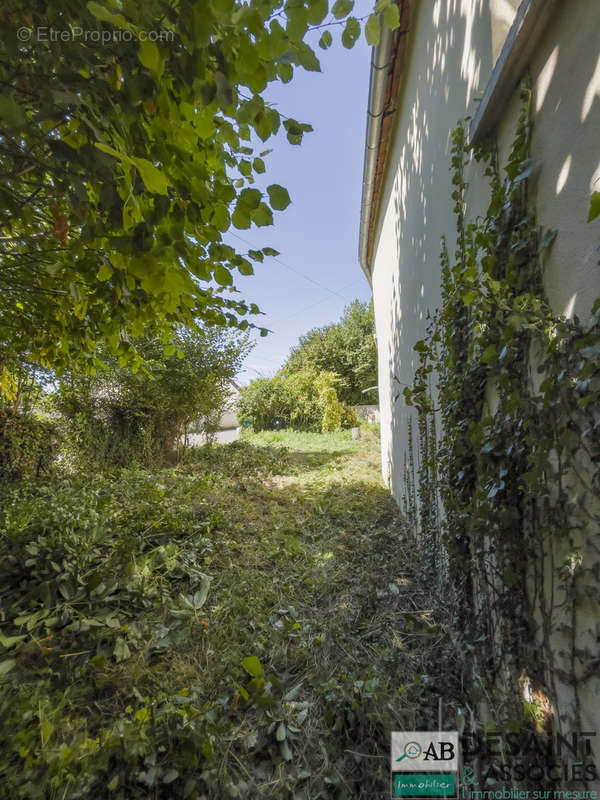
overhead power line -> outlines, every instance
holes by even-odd
[[[328,287],[292,266],[288,264],[278,257],[273,257],[274,260],[290,271],[318,287],[342,299],[346,302],[352,302],[347,298],[345,297],[337,291]],[[251,247],[254,247],[253,243],[236,233],[229,231],[228,233],[232,235]]]

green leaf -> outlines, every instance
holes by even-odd
[[[356,18],[350,17],[347,21],[342,37],[342,43],[345,48],[351,49],[360,36],[360,24]]]
[[[253,161],[253,168],[255,172],[260,173],[264,173],[266,168],[265,169],[265,164],[263,160],[262,159],[257,157]]]
[[[212,223],[219,231],[224,232],[229,229],[230,219],[228,211],[225,205],[220,204],[220,205],[215,206],[211,221]]]
[[[216,91],[217,99],[222,110],[226,110],[233,102],[233,93],[231,85],[226,75],[222,71],[218,70],[214,73],[214,79],[216,87]]]
[[[201,586],[199,590],[194,593],[193,600],[193,604],[196,611],[203,607],[206,601],[211,582],[211,578],[206,575],[202,575],[201,580]],[[231,283],[231,275],[226,271]],[[223,285],[231,285],[229,284],[220,284]]]
[[[319,47],[324,50],[329,48],[332,44],[333,39],[332,38],[332,34],[328,30],[324,31],[319,40]]]
[[[245,657],[242,661],[242,665],[248,674],[255,678],[261,676],[263,672],[263,669],[258,657],[253,655],[254,656]]]
[[[253,210],[257,208],[262,199],[262,193],[257,189],[247,188],[242,191],[239,196],[238,203],[240,203],[246,208]]]
[[[540,244],[540,250],[546,249],[552,245],[556,238],[558,234],[558,229],[549,229],[545,231],[545,232]]]
[[[292,753],[286,738],[286,740],[280,742],[280,750],[282,757],[285,761],[292,761],[293,757]]]
[[[14,668],[15,664],[16,664],[16,660],[12,659],[6,659],[0,662],[0,676],[5,675]]]
[[[221,265],[217,265],[214,271],[213,275],[216,282],[223,286],[230,286],[234,283],[230,272],[226,268]]]
[[[251,228],[251,217],[250,210],[239,203],[232,214],[231,221],[235,228],[242,230]]]
[[[48,720],[44,719],[40,723],[41,740],[42,746],[45,746],[49,739],[54,729],[54,725]]]
[[[24,109],[9,95],[0,95],[0,120],[4,120],[8,125],[10,127],[17,127],[27,123],[27,117]]]
[[[241,697],[246,701],[249,699],[249,695],[246,689],[240,684],[234,681],[234,685],[238,691]]]
[[[123,15],[118,13],[113,13],[100,4],[92,0],[87,3],[87,9],[95,18],[113,24],[114,26],[123,28],[131,31],[133,28]]]
[[[276,210],[284,210],[291,202],[288,191],[284,187],[274,184],[267,187],[267,192],[269,196],[269,201],[272,208]]]
[[[392,30],[392,31],[398,28],[400,24],[399,9],[397,5],[391,4],[384,9],[383,16],[383,20],[388,29]]]
[[[103,263],[98,271],[97,275],[97,279],[102,282],[110,279],[113,273],[112,269],[107,263]]]
[[[269,246],[262,248],[262,250],[265,256],[276,256],[280,255],[280,251],[277,250]]]
[[[593,192],[590,198],[590,205],[589,209],[588,222],[593,220],[600,215],[600,192],[595,191],[597,192]]]
[[[310,25],[317,25],[321,23],[327,14],[328,10],[328,0],[309,0],[307,20]]]
[[[164,63],[161,58],[159,49],[155,42],[146,39],[140,43],[138,54],[139,61],[159,79],[163,73]]]
[[[370,45],[375,46],[379,45],[381,28],[380,24],[379,15],[375,14],[371,14],[368,19],[365,28],[365,33],[367,41]]]
[[[240,274],[247,276],[254,274],[254,270],[251,264],[246,261],[242,261],[237,267]]]
[[[277,73],[279,77],[283,83],[288,83],[292,80],[293,76],[293,66],[286,62],[279,62],[277,66]]]
[[[277,741],[281,742],[286,739],[286,727],[284,722],[280,722],[279,726],[277,727],[275,736]]]
[[[263,202],[261,202],[256,210],[252,212],[252,220],[259,228],[273,224],[273,215],[271,210],[267,204]]]
[[[497,351],[496,345],[492,344],[485,348],[481,356],[480,361],[485,364],[492,363],[496,359],[496,355]]]
[[[26,638],[26,635],[6,636],[0,631],[0,643],[6,650],[12,647],[16,644],[22,641]]]
[[[347,16],[352,10],[354,6],[354,0],[336,0],[332,8],[332,13],[336,19],[341,19]]]
[[[132,163],[136,166],[144,184],[149,191],[156,194],[166,195],[168,191],[168,182],[164,173],[148,160],[141,158],[131,158]]]

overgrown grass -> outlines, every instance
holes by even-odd
[[[100,475],[64,476],[42,487],[16,489],[3,501],[0,576],[2,587],[0,780],[7,796],[26,798],[279,798],[301,800],[342,797],[373,798],[389,796],[389,731],[436,725],[438,693],[446,691],[450,716],[455,688],[448,680],[441,619],[434,609],[431,584],[410,558],[411,536],[397,518],[395,507],[380,478],[380,459],[375,434],[365,428],[362,440],[352,441],[349,433],[323,435],[273,432],[247,436],[239,443],[195,449],[180,468],[155,472],[124,470]]]

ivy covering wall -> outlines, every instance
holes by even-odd
[[[595,625],[598,615],[600,440],[600,298],[593,304],[591,325],[555,315],[543,290],[544,259],[560,231],[541,230],[536,221],[530,182],[538,166],[531,156],[531,90],[521,89],[521,112],[508,162],[501,171],[495,148],[472,149],[462,124],[454,130],[452,146],[453,199],[457,234],[455,252],[441,242],[442,306],[430,321],[427,337],[414,345],[420,359],[413,386],[404,390],[406,402],[416,408],[417,429],[409,429],[409,451],[404,465],[404,509],[420,532],[419,542],[455,608],[458,636],[455,644],[461,656],[466,685],[471,687],[471,711],[489,723],[503,727],[528,724],[541,731],[551,723],[572,730],[584,730],[582,704],[600,663]],[[468,216],[466,168],[474,159],[485,172],[491,189],[487,213],[473,220]],[[436,416],[442,427],[439,441],[436,436]]]

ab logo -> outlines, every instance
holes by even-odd
[[[458,794],[458,778],[459,756],[458,733],[454,731],[432,732],[392,732],[391,753],[392,797],[408,800],[421,800],[421,798],[456,798]]]
[[[441,741],[437,743],[438,747],[437,752],[435,746],[436,742],[432,741],[424,752],[424,760],[432,759],[436,761],[448,761],[454,759],[455,749],[453,742]]]

